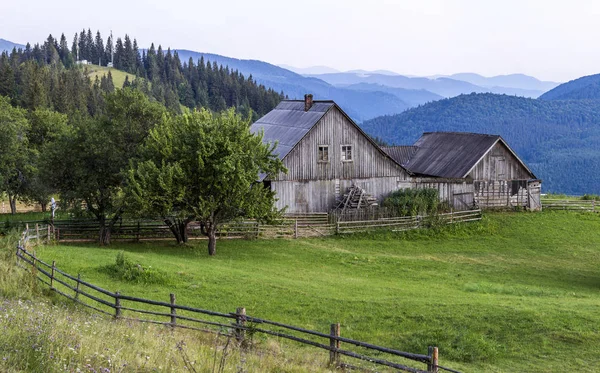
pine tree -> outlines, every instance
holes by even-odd
[[[97,31],[94,45],[95,55],[94,54],[95,59],[91,62],[93,63],[102,66],[106,65],[106,61],[104,55],[104,45],[103,40],[99,31]]]

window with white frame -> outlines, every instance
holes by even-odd
[[[329,146],[327,145],[319,145],[318,148],[318,162],[329,162]]]
[[[354,161],[353,160],[352,145],[342,145],[341,150],[341,160],[344,162]]]

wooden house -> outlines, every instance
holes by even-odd
[[[332,210],[350,187],[357,186],[380,202],[392,191],[409,188],[436,188],[441,199],[457,210],[466,210],[474,207],[521,206],[533,209],[540,209],[540,187],[541,183],[500,136],[483,134],[436,132],[425,133],[414,145],[381,148],[333,101],[313,101],[312,95],[306,95],[304,100],[286,100],[253,124],[250,131],[263,134],[263,141],[267,143],[277,143],[276,152],[289,172],[276,175],[261,175],[261,181],[278,194],[277,208],[287,207],[287,213],[326,212]]]
[[[384,148],[384,150],[411,173],[419,186],[426,184],[434,186],[436,180],[463,180],[468,187],[462,190],[450,190],[452,204],[457,210],[473,204],[483,207],[512,207],[519,206],[534,210],[541,209],[541,182],[509,146],[501,136],[484,134],[449,132],[427,132],[413,146]],[[440,191],[441,196],[445,191]]]
[[[276,175],[262,175],[261,177],[267,186],[278,193],[277,208],[287,207],[287,213],[312,212],[327,212],[335,206],[337,200],[353,185],[363,188],[367,193],[380,200],[392,191],[411,187],[411,176],[401,165],[386,153],[368,136],[355,123],[334,101],[313,101],[312,95],[306,95],[304,100],[284,100],[277,107],[254,123],[251,128],[253,133],[263,132],[263,142],[277,143],[276,151],[289,172]]]

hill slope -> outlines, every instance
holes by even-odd
[[[315,99],[334,99],[354,120],[361,121],[383,115],[399,113],[407,109],[409,105],[392,94],[381,92],[368,92],[352,90],[331,85],[320,79],[303,76],[280,67],[262,61],[237,59],[214,54],[197,52],[182,49],[177,51],[181,62],[188,62],[190,57],[195,62],[202,57],[206,60],[227,66],[231,69],[235,69],[247,76],[251,75],[258,82],[277,91],[282,91],[290,98],[300,99],[307,93],[312,93]]]
[[[600,101],[551,101],[537,100],[504,95],[486,94],[471,94],[438,101],[405,112],[397,115],[380,117],[363,123],[362,128],[368,133],[395,144],[412,144],[424,131],[459,131],[498,134],[504,137],[510,145],[530,167],[538,177],[544,180],[543,189],[547,191],[575,194],[592,193],[600,193],[600,144]]]
[[[0,53],[4,51],[10,52],[15,48],[19,49],[20,48],[24,50],[25,46],[17,43],[14,43],[10,41],[0,38]]]
[[[600,74],[585,76],[560,85],[540,96],[539,98],[545,100],[558,100],[579,99],[577,100],[586,99],[600,99]]]

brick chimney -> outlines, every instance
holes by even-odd
[[[304,97],[305,106],[304,109],[305,111],[309,111],[313,104],[313,95],[311,94],[305,94]]]

